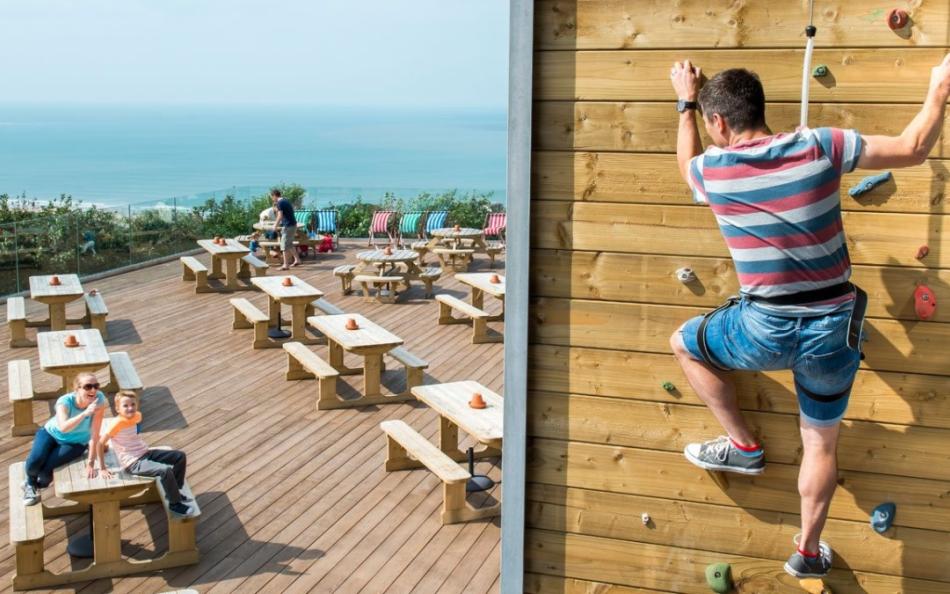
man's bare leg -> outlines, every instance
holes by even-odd
[[[801,501],[802,536],[799,546],[803,551],[816,554],[819,550],[819,538],[827,517],[830,505],[837,483],[836,447],[840,428],[840,423],[827,427],[818,427],[801,421],[799,426],[804,447],[798,482]]]
[[[757,444],[757,439],[745,421],[738,407],[734,384],[728,374],[715,369],[703,362],[694,359],[683,343],[681,334],[678,329],[671,337],[670,343],[673,351],[685,374],[690,385],[708,407],[732,439],[741,445],[752,446]]]

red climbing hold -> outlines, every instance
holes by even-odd
[[[887,19],[887,23],[890,29],[895,31],[902,29],[908,24],[909,16],[907,12],[901,9],[895,8],[888,13]]]
[[[916,289],[914,293],[915,309],[917,316],[922,320],[927,320],[934,314],[937,304],[934,292],[928,286],[921,284]]]
[[[927,245],[923,245],[919,247],[919,248],[916,255],[916,259],[922,259],[928,255],[929,253],[929,248]]]

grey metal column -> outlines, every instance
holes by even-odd
[[[507,211],[506,284],[504,419],[502,489],[501,593],[515,594],[523,591],[525,499],[526,425],[526,400],[530,218],[531,128],[533,69],[533,0],[512,0],[510,18]]]

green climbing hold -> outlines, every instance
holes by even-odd
[[[662,388],[666,391],[671,393],[676,390],[675,385],[671,382],[667,381],[662,384]]]
[[[813,69],[812,73],[813,77],[819,78],[827,76],[829,74],[829,70],[827,66],[823,64],[819,64]]]
[[[715,563],[707,566],[705,572],[707,584],[713,591],[722,594],[726,594],[730,592],[732,588],[731,567],[729,563]]]

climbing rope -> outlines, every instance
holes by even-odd
[[[813,23],[813,18],[814,0],[809,0],[809,22],[805,29],[807,39],[804,58],[802,84],[801,104],[800,127],[803,128],[807,127],[808,117],[809,92],[810,80],[812,75],[811,66],[812,57],[814,46],[814,38],[817,30]]]

